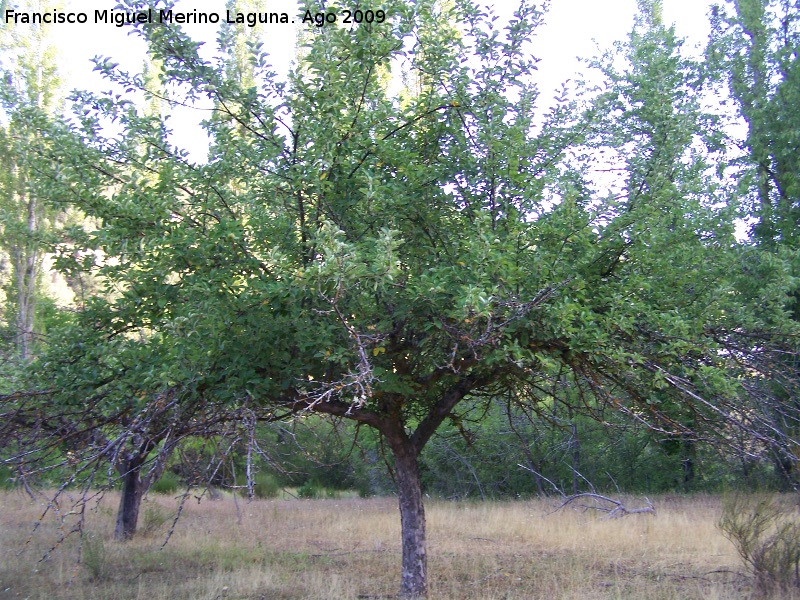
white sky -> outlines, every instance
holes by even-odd
[[[611,47],[614,41],[625,39],[632,26],[637,0],[552,0],[550,9],[532,44],[533,54],[541,59],[535,76],[544,102],[548,101],[566,79],[576,79],[576,73],[583,68],[576,57],[590,58]],[[90,22],[83,25],[56,25],[52,29],[63,60],[62,72],[65,76],[67,89],[79,88],[102,89],[107,86],[98,74],[92,72],[91,58],[96,55],[107,56],[127,69],[138,71],[143,63],[143,44],[137,39],[127,35],[128,28],[118,28],[111,24],[93,23],[94,10],[111,9],[115,4],[114,0],[66,0],[64,10],[87,12]],[[666,23],[675,23],[678,34],[687,38],[687,49],[704,46],[709,30],[707,14],[712,0],[663,0],[663,16]],[[264,46],[278,72],[286,72],[293,57],[296,33],[293,25],[267,25],[265,33]],[[203,114],[176,114],[171,121],[178,141],[191,148],[195,159],[204,160],[205,148],[191,139]],[[225,16],[225,0],[178,0],[175,10],[214,12]],[[271,12],[286,12],[294,19],[300,6],[294,0],[262,0],[259,10]],[[215,45],[217,25],[187,26],[186,30],[195,40],[206,40],[211,50]],[[514,0],[498,0],[492,3],[499,16],[507,18],[519,3]],[[360,0],[363,8],[369,3]]]

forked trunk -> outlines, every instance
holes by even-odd
[[[388,440],[394,456],[401,519],[402,557],[401,597],[405,599],[427,598],[427,567],[425,517],[417,459],[417,453],[411,441],[402,433]]]
[[[380,416],[344,403],[321,403],[313,409],[336,416],[350,417],[378,429],[393,455],[401,519],[402,565],[400,597],[405,600],[427,598],[427,565],[425,516],[418,463],[419,454],[431,437],[457,404],[474,389],[494,380],[495,372],[481,373],[476,371],[461,378],[445,391],[410,435],[406,431],[406,418],[403,414],[403,405],[408,399],[400,395],[388,394],[380,400],[385,414]]]
[[[141,475],[142,466],[147,456],[131,453],[124,458],[117,467],[122,479],[122,490],[121,497],[114,534],[116,540],[123,541],[132,538],[136,531],[141,502],[147,486]]]

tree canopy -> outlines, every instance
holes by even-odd
[[[781,258],[758,258],[758,283],[751,282],[754,250],[735,243],[732,222],[735,207],[715,160],[724,160],[713,116],[703,111],[699,100],[704,78],[699,65],[681,57],[675,32],[661,23],[655,2],[643,5],[640,21],[622,49],[627,68],[603,63],[609,88],[584,109],[567,100],[541,111],[526,43],[543,18],[542,10],[524,1],[506,28],[499,30],[490,15],[467,1],[381,4],[386,21],[309,28],[288,82],[280,82],[255,42],[244,67],[242,46],[221,35],[221,56],[210,60],[198,55],[198,44],[175,27],[137,25],[159,70],[159,92],[139,74],[123,72],[108,59],[97,67],[123,88],[186,103],[202,98],[214,103],[204,127],[212,143],[207,163],[197,164],[172,144],[168,121],[121,96],[76,92],[73,119],[47,130],[59,168],[47,180],[50,197],[68,200],[98,225],[71,229],[58,250],[58,267],[70,274],[92,272],[102,288],[37,358],[38,385],[57,406],[88,407],[112,428],[119,414],[138,415],[169,390],[180,401],[235,412],[241,407],[258,406],[260,419],[311,412],[354,421],[377,430],[390,452],[398,491],[403,535],[402,595],[413,598],[427,594],[425,522],[417,457],[442,423],[458,420],[461,401],[506,395],[533,414],[559,402],[602,421],[615,410],[679,440],[745,431],[759,444],[789,435],[748,409],[751,395],[745,381],[769,376],[775,347],[760,342],[779,338],[788,353],[796,328],[785,309],[790,289]],[[621,177],[618,187],[602,190],[592,175],[600,149],[609,152]],[[145,10],[145,2],[125,0],[126,10]]]

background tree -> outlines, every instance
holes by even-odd
[[[746,126],[746,133],[739,142],[743,155],[737,174],[743,199],[743,217],[752,225],[751,241],[761,251],[744,251],[742,258],[751,280],[748,285],[767,285],[760,278],[780,272],[790,289],[789,296],[780,298],[783,305],[770,304],[765,310],[774,313],[790,311],[795,321],[800,320],[800,307],[796,282],[800,266],[798,235],[800,231],[800,161],[798,154],[800,139],[800,59],[800,4],[792,1],[742,0],[714,7],[712,22],[712,35],[708,53],[712,74],[727,83],[727,91]],[[775,431],[774,461],[787,485],[796,487],[798,450],[796,444],[779,441],[783,435],[796,439],[798,431],[797,402],[799,368],[792,353],[785,353],[783,342],[764,335],[758,343],[765,352],[762,367],[770,375],[749,385],[751,396],[756,399],[756,407]],[[748,289],[746,283],[739,289]]]
[[[150,373],[164,359],[164,349],[153,336],[147,345],[120,332],[104,340],[106,353],[90,351],[92,343],[100,341],[93,330],[66,313],[60,320],[64,325],[61,332],[54,330],[48,344],[39,347],[39,364],[59,364],[69,369],[60,372],[64,379],[50,380],[49,376],[60,371],[23,368],[6,385],[16,385],[24,391],[3,396],[3,424],[0,428],[0,445],[7,463],[13,464],[17,477],[30,492],[33,482],[60,482],[53,503],[69,488],[79,487],[81,492],[77,497],[79,520],[68,532],[81,533],[86,501],[120,484],[121,494],[114,537],[125,541],[135,535],[142,497],[163,472],[174,449],[192,437],[205,439],[220,438],[237,439],[233,432],[252,429],[259,418],[239,404],[225,406],[204,401],[193,387],[156,387],[149,378],[125,380],[123,376],[131,361]],[[55,148],[78,148],[89,157],[92,152],[70,133],[62,120],[48,117],[36,108],[27,107],[15,92],[4,87],[13,113],[31,132],[35,131],[38,142],[25,146],[28,168],[35,174],[30,185],[44,207],[60,206],[75,195],[71,183],[60,175],[62,165]],[[59,246],[62,271],[70,281],[85,281],[92,278],[81,266],[104,260],[102,253],[80,246],[86,230],[91,231],[97,221],[83,220],[69,226]],[[146,62],[141,82],[151,96],[143,108],[142,120],[155,125],[153,131],[160,143],[167,144],[168,130],[159,126],[165,117],[160,108],[162,91],[157,80],[158,65]],[[89,297],[80,307],[88,312],[95,302],[118,295],[113,286],[104,286],[102,296]],[[37,252],[43,252],[45,239],[35,238]],[[87,177],[80,184],[86,188],[98,180]],[[198,477],[189,483],[195,487],[205,482]],[[146,180],[157,183],[158,175],[148,174]],[[134,151],[146,153],[150,150],[140,144]],[[56,238],[46,240],[52,248]],[[109,190],[95,188],[94,192],[103,193]],[[215,455],[210,459],[225,460]]]
[[[747,124],[747,134],[744,142],[749,158],[750,167],[742,184],[753,190],[752,207],[748,213],[757,219],[753,232],[760,244],[775,248],[778,244],[795,250],[798,245],[798,213],[800,202],[800,165],[797,153],[800,117],[796,108],[800,99],[800,5],[790,0],[743,0],[714,8],[712,43],[709,47],[709,54],[728,84],[730,93],[741,116]]]
[[[604,276],[609,278],[638,244],[660,249],[641,265],[653,274],[660,273],[648,292],[656,296],[676,287],[685,293],[679,311],[707,310],[695,304],[709,289],[724,290],[731,266],[735,200],[719,169],[727,160],[719,118],[703,107],[710,95],[701,63],[681,55],[683,41],[676,35],[674,27],[663,24],[660,1],[641,0],[635,26],[627,42],[618,44],[616,50],[593,64],[605,75],[606,90],[595,99],[592,114],[591,157],[599,173],[593,183],[612,199],[607,208],[617,217],[609,220],[603,234],[606,256],[602,267]],[[669,443],[680,456],[685,468],[684,483],[689,484],[694,476],[696,445],[692,440],[697,430],[693,410],[675,405],[672,418],[693,433],[681,440],[680,430]],[[668,270],[666,264],[695,263],[691,271]],[[697,261],[707,261],[704,270]]]
[[[49,142],[37,135],[45,120],[57,109],[61,97],[55,50],[49,41],[48,25],[40,24],[25,30],[5,27],[0,34],[4,81],[2,103],[6,119],[0,131],[0,160],[3,164],[0,179],[0,209],[2,216],[2,251],[7,254],[10,265],[10,278],[4,289],[6,297],[4,305],[5,318],[12,331],[17,354],[24,362],[30,358],[37,326],[37,299],[41,294],[42,266],[47,245],[53,242],[52,235],[56,217],[61,212],[51,197],[47,198],[41,188],[38,172],[47,166],[42,164]],[[47,10],[47,3],[35,2],[30,9]]]

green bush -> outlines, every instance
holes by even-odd
[[[4,465],[0,465],[0,489],[5,490],[10,490],[16,488],[16,481],[14,473],[8,466]]]
[[[141,533],[145,535],[149,535],[157,533],[170,518],[170,513],[157,504],[153,503],[147,503],[144,508],[144,512],[140,529]]]
[[[179,477],[170,471],[165,471],[162,476],[151,485],[150,491],[154,493],[165,494],[171,494],[175,493],[180,483]]]
[[[86,533],[82,538],[81,543],[81,554],[82,562],[90,577],[94,581],[101,581],[107,578],[109,574],[106,558],[106,551],[103,539],[100,535]]]
[[[262,499],[274,498],[277,497],[281,489],[281,487],[277,480],[270,474],[261,472],[256,474],[254,481],[253,492],[255,497]]]
[[[737,494],[724,499],[722,516],[718,524],[723,533],[734,545],[745,564],[752,569],[757,589],[760,593],[765,594],[800,586],[800,520],[796,514],[796,505],[784,503],[774,496]]]
[[[316,483],[309,480],[304,483],[298,490],[297,494],[299,498],[314,499],[322,497],[322,490]]]

